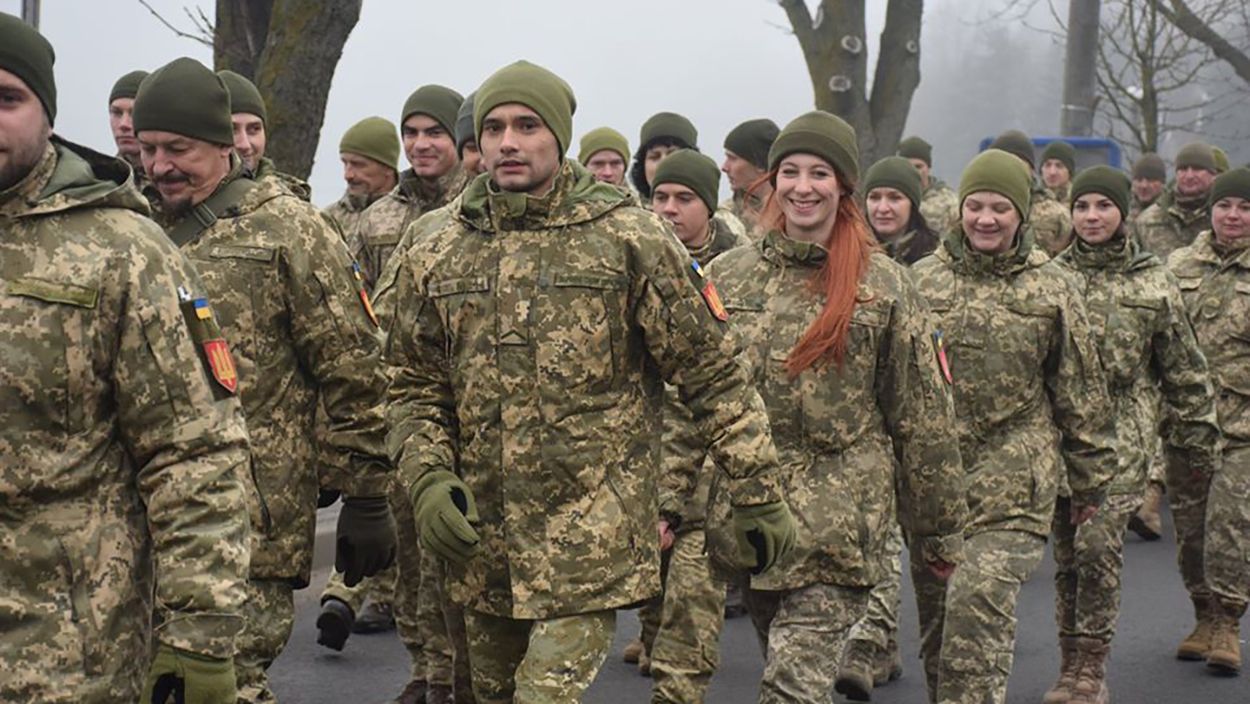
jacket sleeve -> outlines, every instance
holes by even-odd
[[[1167,272],[1166,277],[1168,289],[1165,323],[1152,339],[1152,364],[1159,378],[1164,406],[1162,434],[1166,452],[1179,454],[1187,465],[1209,476],[1218,465],[1220,452],[1220,431],[1217,419],[1215,391],[1207,363],[1188,317],[1182,296],[1174,276]]]
[[[700,525],[706,516],[692,515],[690,510],[696,498],[696,491],[707,453],[707,443],[704,436],[695,424],[691,413],[681,402],[678,392],[673,387],[665,387],[661,449],[661,470],[659,478],[659,509],[662,516],[676,516],[683,527]]]

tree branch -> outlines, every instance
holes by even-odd
[[[196,34],[189,33],[179,29],[167,20],[158,12],[145,0],[138,0],[139,4],[149,11],[155,18],[175,34],[176,36],[193,40],[212,48],[212,35]],[[202,28],[197,27],[198,30],[202,32]]]
[[[1162,0],[1147,0],[1175,26],[1187,35],[1205,45],[1218,57],[1228,63],[1243,80],[1250,84],[1250,56],[1235,47],[1193,12],[1184,0],[1170,0],[1170,8],[1163,6]]]

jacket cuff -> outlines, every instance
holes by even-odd
[[[942,536],[928,536],[921,538],[919,547],[924,560],[929,563],[940,561],[955,565],[959,564],[963,561],[964,553],[963,549],[964,541],[962,534],[953,534]]]
[[[156,640],[173,648],[214,658],[231,659],[235,653],[235,637],[242,630],[243,618],[237,614],[219,613],[204,613],[189,615],[165,612],[165,620],[155,628]]]

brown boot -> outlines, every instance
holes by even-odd
[[[638,668],[639,674],[645,677],[651,677],[651,662],[648,655],[645,651],[638,657]]]
[[[430,684],[426,690],[425,699],[425,704],[454,704],[452,685]]]
[[[1109,694],[1106,681],[1106,669],[1109,652],[1109,644],[1097,639],[1089,638],[1079,638],[1076,645],[1077,649],[1076,657],[1077,661],[1076,674],[1070,697],[1067,701],[1071,704],[1109,704]]]
[[[426,703],[427,683],[423,680],[411,680],[405,687],[401,693],[393,702],[393,704],[422,704]]]
[[[850,702],[871,701],[871,693],[874,687],[874,665],[884,654],[880,647],[871,641],[854,639],[847,643],[839,663],[834,687],[835,691],[845,696]]]
[[[1208,599],[1194,597],[1193,601],[1196,619],[1196,624],[1192,632],[1185,638],[1177,649],[1176,656],[1179,660],[1194,661],[1205,660],[1211,647],[1212,627],[1213,617]]]
[[[1214,604],[1215,617],[1211,631],[1210,646],[1206,660],[1207,666],[1216,674],[1226,676],[1237,676],[1241,668],[1239,621],[1245,607],[1235,608]]]
[[[901,654],[896,640],[889,639],[886,650],[874,662],[873,679],[874,687],[879,688],[901,678],[903,673]]]
[[[1129,522],[1129,528],[1145,540],[1152,541],[1160,539],[1162,531],[1160,508],[1163,495],[1163,488],[1158,482],[1149,482],[1142,505]]]
[[[1057,680],[1050,690],[1046,692],[1042,700],[1043,704],[1066,704],[1070,700],[1075,682],[1078,662],[1077,653],[1077,638],[1071,637],[1060,637],[1061,662],[1060,673]]]
[[[634,639],[627,644],[622,651],[622,655],[624,662],[632,664],[638,663],[641,655],[644,653],[645,649],[644,645],[640,639]]]

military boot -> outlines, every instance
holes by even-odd
[[[427,684],[424,680],[411,680],[405,687],[399,696],[394,700],[392,704],[426,704]]]
[[[849,641],[843,652],[838,668],[834,687],[835,691],[843,695],[850,701],[871,701],[871,693],[874,687],[874,671],[877,661],[885,657],[885,651],[871,641],[854,639]]]
[[[1241,614],[1246,610],[1244,606],[1231,608],[1227,605],[1222,605],[1214,604],[1215,617],[1211,631],[1210,646],[1206,659],[1207,666],[1216,674],[1227,676],[1237,676],[1241,668],[1241,663],[1239,623]]]
[[[1046,692],[1042,700],[1043,704],[1066,704],[1070,699],[1075,682],[1078,662],[1077,651],[1077,639],[1072,637],[1060,637],[1061,662],[1060,673],[1057,680],[1050,690]]]
[[[645,649],[644,645],[640,638],[636,638],[628,643],[624,648],[622,652],[622,657],[625,663],[635,664],[639,662],[640,656],[644,653]]]
[[[1130,520],[1129,528],[1145,540],[1152,541],[1160,539],[1162,532],[1160,510],[1163,494],[1163,488],[1158,482],[1148,482],[1148,487],[1144,497],[1142,505]]]
[[[1177,650],[1176,657],[1181,660],[1192,661],[1198,661],[1205,660],[1211,647],[1212,627],[1213,616],[1209,599],[1194,597],[1193,601],[1196,618],[1196,624],[1193,630],[1182,642]]]
[[[392,604],[374,601],[370,601],[357,617],[352,628],[352,633],[363,634],[381,633],[394,630],[396,626]]]
[[[1070,698],[1066,701],[1070,704],[1109,704],[1109,695],[1106,680],[1106,668],[1110,649],[1109,644],[1098,639],[1088,638],[1078,638],[1076,646],[1076,654],[1077,664]]]
[[[638,662],[638,668],[639,674],[645,677],[651,677],[651,662],[649,657],[645,650],[639,655]]]
[[[896,640],[892,638],[888,642],[886,650],[880,654],[874,665],[873,676],[873,684],[876,689],[902,677],[902,663],[901,654]]]
[[[322,609],[315,623],[319,631],[317,643],[336,651],[342,651],[348,638],[351,634],[354,621],[354,615],[352,610],[344,601],[331,597],[326,597],[322,603]]]
[[[424,700],[425,704],[454,704],[453,689],[451,685],[429,684],[427,687]]]

